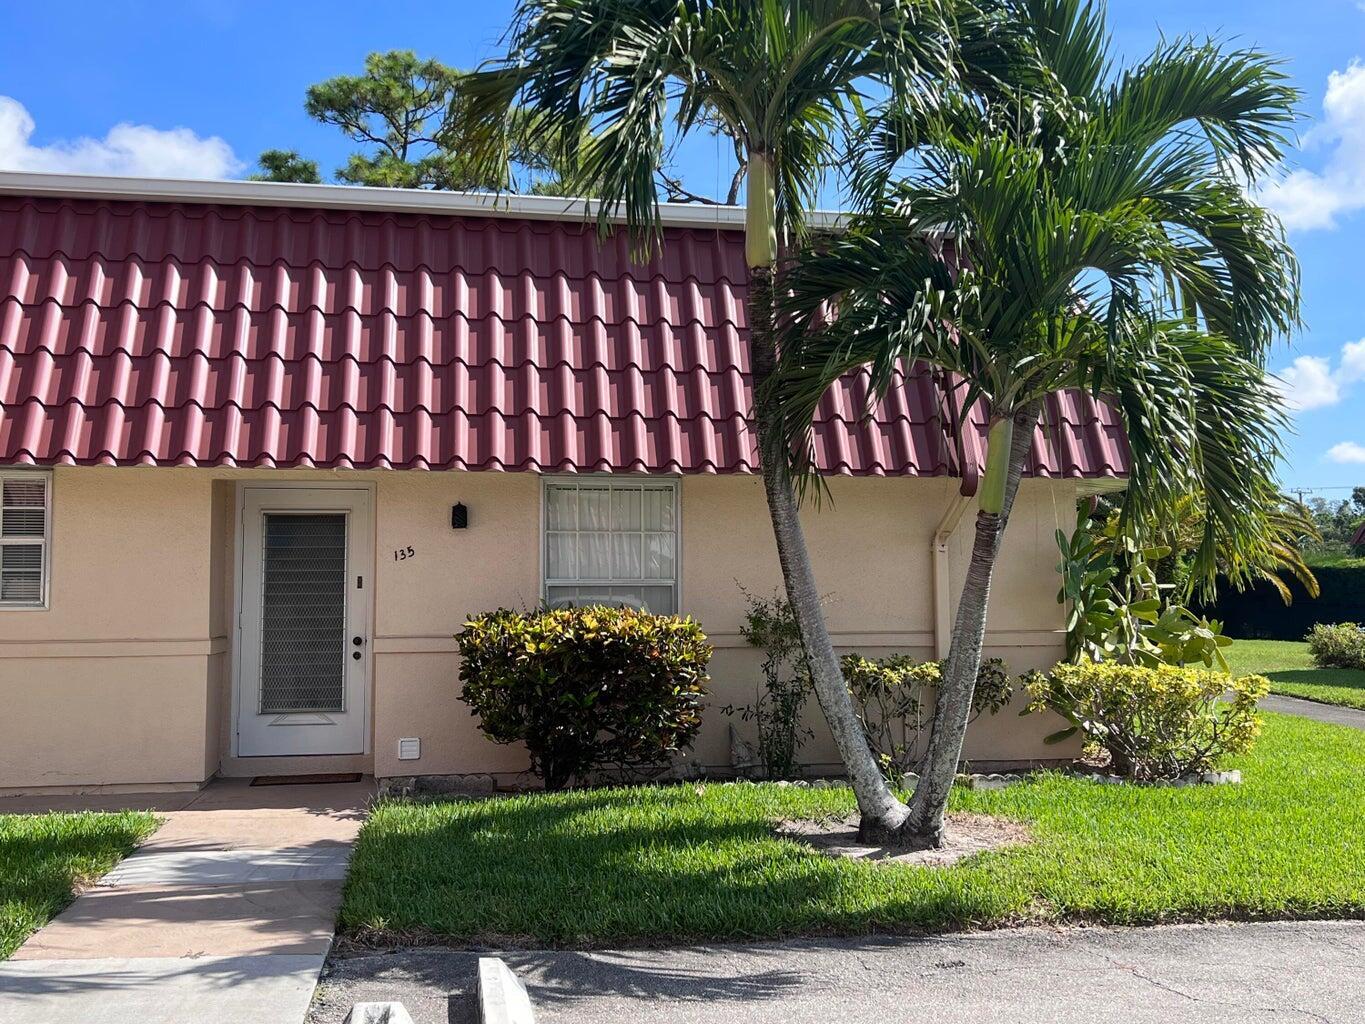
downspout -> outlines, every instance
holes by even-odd
[[[973,496],[960,491],[952,496],[933,534],[931,542],[931,556],[933,576],[934,616],[934,637],[935,659],[940,660],[947,658],[951,646],[953,619],[951,584],[949,569],[949,544],[956,529],[973,500]]]
[[[1011,416],[994,419],[990,424],[985,473],[979,473],[975,459],[968,457],[964,446],[963,476],[959,491],[951,500],[934,534],[932,554],[935,584],[935,657],[940,660],[947,658],[951,646],[953,622],[949,585],[948,544],[965,511],[974,499],[978,499],[981,511],[998,515],[1002,513],[1015,420]]]
[[[961,387],[947,372],[935,375],[940,391],[940,422],[944,430],[946,444],[950,444],[961,479],[959,488],[949,501],[931,538],[931,560],[933,580],[935,659],[942,661],[948,657],[952,640],[953,614],[948,545],[956,529],[977,493],[980,480],[978,451],[967,445],[965,435],[970,428],[954,393]]]

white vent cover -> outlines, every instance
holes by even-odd
[[[411,738],[400,738],[398,742],[398,760],[413,760],[420,759],[421,754],[420,749],[420,738],[413,737]]]

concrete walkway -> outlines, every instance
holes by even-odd
[[[215,783],[196,794],[143,797],[50,798],[45,801],[0,800],[0,813],[87,808],[144,808],[164,813],[166,822],[153,837],[30,939],[0,969],[0,1024],[175,1024],[205,1021],[222,1024],[301,1024],[330,946],[350,849],[373,791],[371,784],[260,787],[232,781]]]
[[[524,951],[499,953],[527,984],[540,1024],[732,1024],[1075,1024],[1119,1020],[1129,1024],[1354,1024],[1365,1006],[1365,922],[1310,922],[1119,929],[1022,929],[922,938],[825,939],[737,946],[594,951]],[[425,949],[333,958],[321,983],[309,1024],[340,1024],[353,1002],[400,999],[418,1024],[472,1024],[477,1020],[471,995],[479,952]]]
[[[1365,711],[1358,709],[1279,695],[1269,695],[1258,701],[1258,707],[1263,710],[1309,718],[1318,721],[1334,724],[1343,725],[1365,730]]]

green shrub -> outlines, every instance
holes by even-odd
[[[758,756],[765,778],[784,779],[798,775],[798,753],[806,741],[814,738],[814,731],[803,724],[803,713],[814,686],[797,621],[788,599],[779,591],[767,599],[756,597],[740,587],[746,601],[745,621],[740,630],[747,643],[765,654],[760,668],[764,680],[753,702],[746,705],[726,705],[720,709],[723,714],[739,717],[742,722],[755,724]]]
[[[841,661],[842,670],[869,744],[888,776],[898,783],[912,770],[924,721],[925,700],[923,690],[937,686],[941,678],[942,662],[920,662],[906,655],[893,655],[877,660],[855,655],[847,655]],[[1009,701],[1012,685],[1009,670],[1000,658],[982,660],[972,700],[973,719],[986,712],[996,713]]]
[[[1199,664],[1229,670],[1222,649],[1231,644],[1220,623],[1197,614],[1176,599],[1180,588],[1159,578],[1158,567],[1172,556],[1169,548],[1159,546],[1143,547],[1120,533],[1117,516],[1098,529],[1090,520],[1088,509],[1083,503],[1071,538],[1059,529],[1055,538],[1063,558],[1057,567],[1063,581],[1056,600],[1067,607],[1067,660],[1116,662],[1149,666]]]
[[[1268,680],[1258,675],[1233,678],[1224,673],[1171,666],[1148,667],[1090,662],[1058,665],[1048,674],[1033,672],[1024,678],[1032,703],[1027,711],[1053,710],[1072,724],[1047,739],[1056,743],[1079,732],[1110,755],[1113,771],[1140,780],[1174,779],[1184,774],[1212,770],[1224,756],[1246,752],[1253,744],[1261,728],[1255,705],[1268,691]],[[1229,690],[1231,699],[1219,700]]]
[[[1341,668],[1365,670],[1365,629],[1356,623],[1346,622],[1332,625],[1320,624],[1313,626],[1306,637],[1315,665],[1320,668]]]
[[[699,625],[690,619],[656,615],[628,608],[586,607],[521,613],[504,609],[472,618],[457,637],[461,659],[462,697],[477,713],[483,732],[499,743],[525,742],[533,770],[550,789],[560,789],[591,770],[609,767],[626,769],[659,764],[692,741],[700,725],[711,648]]]

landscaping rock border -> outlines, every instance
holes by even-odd
[[[958,775],[955,781],[966,788],[981,790],[999,790],[1025,780],[1031,773],[1019,772],[1017,773],[975,773]],[[769,782],[765,780],[743,779],[729,780],[739,783],[760,784],[765,783],[778,786],[789,786],[811,788],[848,788],[849,784],[845,778],[817,778],[815,779],[779,780]],[[907,788],[912,788],[918,781],[918,776],[911,774],[905,777],[904,782]]]
[[[1096,772],[1072,771],[1073,776],[1102,784],[1144,786],[1156,788],[1181,788],[1195,786],[1218,785],[1240,785],[1242,781],[1242,774],[1240,770],[1191,773],[1175,779],[1141,781],[1126,777]]]
[[[456,796],[483,797],[493,795],[497,787],[494,776],[486,774],[470,774],[466,775],[427,775],[387,777],[379,780],[378,795],[382,797],[440,796]]]
[[[486,774],[426,775],[390,777],[379,780],[378,788],[380,797],[406,797],[439,796],[481,798],[495,795],[500,787],[494,776]],[[1066,773],[1071,776],[1105,784],[1119,784],[1180,787],[1200,785],[1237,785],[1242,781],[1240,771],[1191,773],[1178,779],[1143,782],[1098,771],[1073,768]],[[708,776],[690,772],[686,781],[720,784],[769,784],[779,786],[818,788],[847,788],[849,784],[843,777],[826,777],[780,780],[768,780],[745,777]],[[1005,789],[1030,777],[1037,772],[1025,770],[1010,772],[966,773],[957,775],[956,784],[965,788],[984,791]],[[533,792],[541,787],[529,784],[510,788],[511,792]],[[905,788],[913,788],[919,778],[912,774],[904,778]],[[684,781],[682,776],[669,774],[661,777],[668,781]]]

